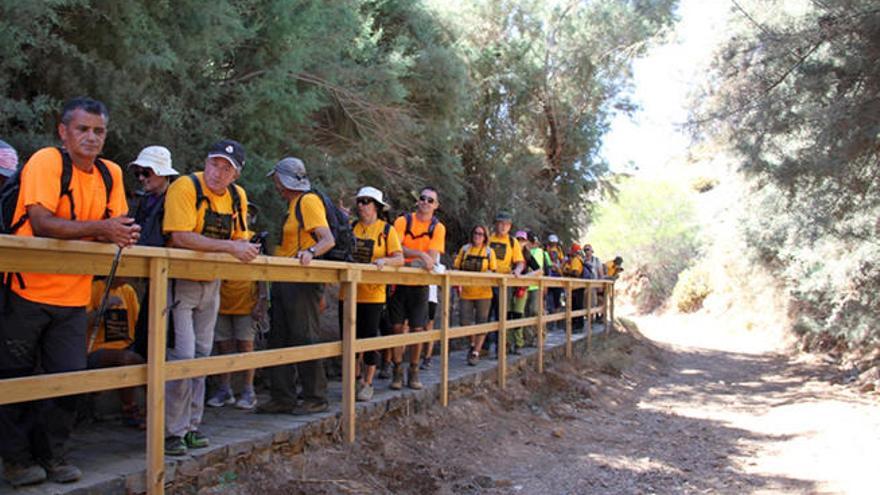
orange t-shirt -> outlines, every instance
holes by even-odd
[[[27,206],[38,204],[46,208],[58,218],[71,219],[71,206],[67,197],[60,197],[62,162],[61,153],[56,148],[43,148],[35,153],[26,163],[21,178],[21,188],[14,216],[16,222],[26,211]],[[75,206],[77,221],[94,221],[103,219],[105,211],[108,207],[111,218],[124,215],[128,212],[121,169],[115,162],[104,160],[113,180],[109,204],[106,199],[106,191],[100,171],[93,165],[91,172],[85,172],[74,165],[70,185]],[[24,287],[19,286],[17,281],[13,283],[12,289],[23,298],[37,303],[69,307],[87,306],[91,297],[92,275],[71,275],[36,273],[22,273]],[[35,237],[30,221],[26,221],[15,235],[27,237]]]
[[[415,213],[412,213],[410,230],[412,235],[406,232],[406,219],[403,214],[395,220],[394,227],[401,239],[402,246],[406,248],[427,252],[432,249],[442,254],[445,250],[445,238],[446,234],[445,227],[442,223],[438,221],[434,228],[433,235],[429,237],[427,234],[430,226],[430,220],[426,222],[420,221]],[[404,260],[408,263],[415,258],[409,257]]]

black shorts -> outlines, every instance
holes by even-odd
[[[438,303],[431,301],[429,301],[428,306],[428,321],[432,321],[435,320],[436,312],[436,310]]]
[[[398,325],[403,323],[408,320],[411,329],[418,328],[424,328],[427,322],[428,316],[428,286],[407,286],[399,285],[396,289],[388,303],[388,312],[390,321],[392,325]]]

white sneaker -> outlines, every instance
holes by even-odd
[[[215,392],[215,394],[205,403],[211,407],[222,407],[227,405],[231,405],[236,403],[236,399],[230,390],[223,389],[221,388]]]
[[[235,408],[246,410],[251,410],[255,408],[257,404],[256,396],[254,392],[249,390],[245,390],[235,404]]]

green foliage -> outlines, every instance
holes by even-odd
[[[636,179],[625,179],[620,183],[616,201],[603,204],[597,211],[596,218],[588,233],[588,239],[600,257],[623,256],[629,267],[625,279],[637,287],[635,298],[640,311],[650,311],[660,306],[672,293],[680,272],[691,265],[698,253],[700,245],[694,208],[688,197],[686,188],[678,184]]]
[[[704,300],[712,291],[711,281],[708,272],[698,267],[690,267],[680,273],[672,294],[672,302],[679,311],[685,313],[695,312],[701,308]]]
[[[880,148],[880,100],[876,99],[880,81],[880,13],[874,0],[807,1],[797,6],[790,2],[744,2],[737,34],[718,54],[713,75],[717,81],[705,95],[696,120],[699,130],[729,140],[741,158],[740,170],[751,180],[750,210],[761,214],[749,216],[744,225],[755,257],[784,281],[794,302],[796,325],[801,331],[828,332],[861,342],[880,338],[876,324],[880,275],[874,225],[880,211],[880,180],[876,165]]]

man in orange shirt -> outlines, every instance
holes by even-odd
[[[403,214],[395,220],[394,227],[401,238],[405,260],[408,265],[422,267],[428,271],[432,271],[440,255],[445,251],[445,227],[435,216],[435,211],[439,206],[438,193],[433,187],[425,187],[421,189],[416,212]],[[416,286],[398,285],[388,304],[388,312],[394,334],[405,333],[404,324],[407,320],[409,329],[414,332],[424,331],[428,315],[428,285]],[[410,345],[410,364],[407,385],[413,389],[421,389],[422,385],[419,379],[420,344]],[[401,366],[403,358],[404,348],[399,346],[393,350],[394,371],[390,388],[397,390],[403,388],[403,370]]]
[[[137,243],[140,227],[124,216],[127,212],[121,168],[111,161],[97,158],[103,148],[107,130],[108,112],[103,103],[87,98],[75,98],[64,105],[58,130],[64,148],[47,147],[37,151],[23,167],[18,201],[13,219],[15,236],[104,241],[124,247]],[[91,297],[92,276],[37,273],[7,274],[11,290],[3,295],[0,318],[0,378],[28,376],[39,372],[54,373],[86,369],[86,309]],[[65,397],[58,399],[0,406],[0,451],[7,481],[14,486],[38,483],[48,479],[58,482],[73,482],[81,477],[80,470],[64,461],[59,450],[72,432],[77,397]],[[69,188],[61,191],[62,175],[69,176]]]

